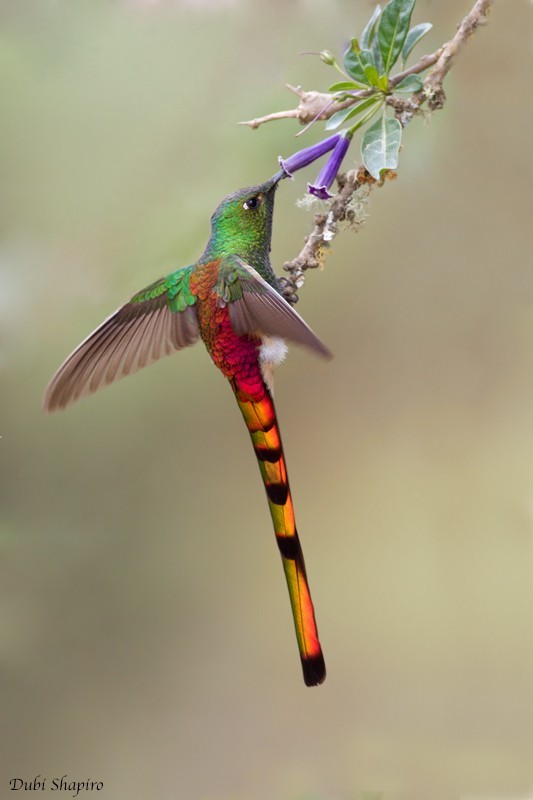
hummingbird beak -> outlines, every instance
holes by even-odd
[[[287,173],[281,168],[269,181],[266,182],[267,190],[269,192],[276,188],[282,178],[287,177]]]

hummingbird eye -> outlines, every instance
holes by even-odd
[[[261,205],[263,198],[263,194],[258,195],[250,198],[243,203],[243,208],[246,210],[253,210],[257,208]]]

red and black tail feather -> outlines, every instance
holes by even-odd
[[[321,684],[327,674],[319,639],[302,550],[296,528],[292,501],[281,440],[272,396],[264,383],[264,396],[259,400],[251,400],[249,395],[239,390],[237,383],[232,382],[236,397],[250,434],[265,486],[276,537],[287,581],[305,682],[309,686]]]

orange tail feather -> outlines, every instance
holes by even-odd
[[[321,684],[326,676],[325,664],[320,644],[302,550],[296,528],[294,513],[282,445],[273,400],[268,388],[264,384],[264,394],[260,400],[252,400],[249,395],[239,390],[238,384],[232,382],[238,403],[249,431],[261,471],[287,582],[305,683],[309,686]]]

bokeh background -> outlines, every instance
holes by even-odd
[[[328,668],[328,679],[320,689],[307,689],[302,682],[284,580],[253,452],[231,393],[200,346],[184,351],[52,418],[40,414],[40,399],[48,378],[67,353],[115,307],[158,276],[196,259],[206,242],[210,214],[224,194],[272,175],[278,158],[320,138],[320,127],[295,141],[296,123],[285,121],[251,131],[234,123],[294,104],[284,82],[325,89],[334,74],[307,51],[341,50],[368,18],[373,4],[363,1],[206,2],[99,0],[2,0],[0,7],[1,169],[0,324],[1,414],[1,797],[9,797],[9,778],[101,779],[105,800],[373,800],[395,798],[521,798],[533,795],[533,246],[530,78],[533,64],[533,7],[530,2],[497,3],[489,26],[475,36],[448,77],[446,109],[406,130],[398,180],[373,194],[364,230],[339,236],[324,270],[310,275],[297,308],[336,354],[326,365],[294,347],[277,377],[277,401],[296,505]],[[295,205],[314,169],[278,191],[272,260],[277,266],[298,252],[312,216]],[[423,48],[428,52],[450,37],[471,1],[417,2],[416,20],[435,23]]]

